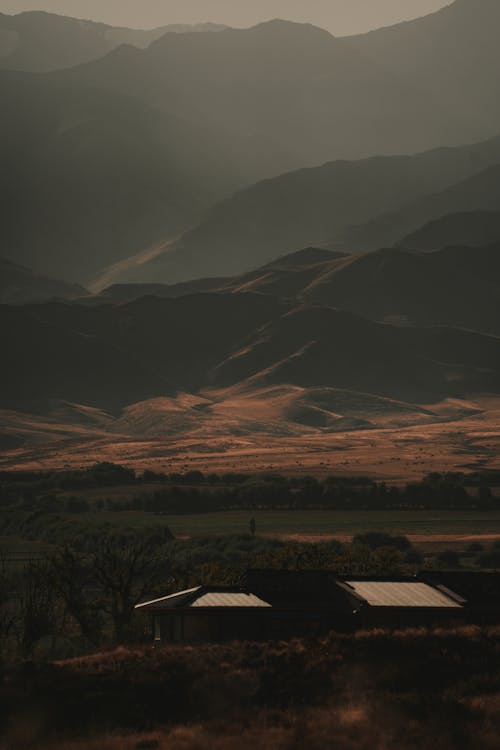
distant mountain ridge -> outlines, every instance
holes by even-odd
[[[378,157],[354,162],[338,161],[314,168],[292,172],[255,184],[215,206],[198,226],[188,231],[149,263],[122,275],[115,281],[160,281],[174,283],[202,276],[235,275],[269,261],[296,247],[323,243],[348,253],[390,246],[432,218],[454,211],[470,208],[500,208],[500,135],[488,141],[454,148],[437,149],[412,156]]]
[[[166,33],[179,33],[199,31],[220,31],[225,27],[214,24],[184,25],[175,24],[150,30],[131,29],[111,26],[101,23],[38,11],[30,11],[14,15],[0,14],[0,69],[6,69],[40,73],[75,66],[106,55],[121,44],[128,44],[140,48],[144,48]]]
[[[480,246],[500,241],[500,211],[493,211],[481,210],[473,211],[469,210],[445,215],[428,223],[406,236],[397,243],[399,247],[417,250],[434,250],[453,245],[463,244],[470,247]]]
[[[5,176],[1,188],[0,238],[5,256],[42,272],[98,288],[122,281],[178,283],[202,276],[232,276],[249,270],[297,247],[323,245],[351,253],[394,244],[426,223],[447,214],[472,210],[499,211],[495,167],[499,162],[499,138],[477,142],[498,130],[500,119],[500,53],[495,31],[500,22],[500,5],[492,0],[458,0],[435,14],[366,35],[339,39],[314,26],[277,20],[246,29],[164,34],[149,45],[122,44],[96,60],[40,75],[5,72],[0,76],[0,91],[6,115],[0,126],[0,160]],[[81,22],[29,14],[16,22],[60,23],[81,33]],[[423,151],[444,142],[450,147]],[[415,157],[389,155],[420,152]],[[457,41],[465,52],[456,55]],[[65,41],[72,48],[70,30]]]
[[[241,178],[212,146],[205,130],[153,109],[128,96],[112,94],[93,89],[83,91],[49,82],[45,76],[4,71],[0,75],[0,97],[3,105],[0,121],[0,161],[2,168],[0,191],[0,240],[3,255],[10,260],[33,268],[36,272],[87,284],[99,270],[130,255],[141,252],[176,235],[196,221],[210,205],[240,184]]]
[[[416,231],[425,224],[442,218],[447,215],[473,211],[481,211],[495,212],[500,211],[500,164],[493,164],[487,168],[438,192],[433,192],[394,211],[383,214],[372,221],[360,226],[350,228],[340,234],[341,244],[346,244],[354,251],[363,251],[397,243],[405,236]]]

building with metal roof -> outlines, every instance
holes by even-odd
[[[457,599],[426,583],[417,581],[382,581],[351,580],[343,582],[364,604],[377,607],[446,608],[458,608],[462,606]]]
[[[272,606],[259,597],[241,588],[235,587],[215,587],[199,586],[136,605],[136,610],[149,614],[152,618],[152,629],[155,641],[181,641],[220,640],[248,638],[252,639],[264,637],[267,623],[261,614]]]
[[[467,620],[467,600],[455,591],[436,581],[428,581],[417,578],[397,578],[352,577],[342,579],[327,571],[251,570],[244,576],[241,587],[213,587],[199,586],[139,604],[136,609],[151,616],[152,630],[155,641],[203,641],[280,639],[299,636],[321,635],[330,631],[351,631],[357,629],[378,627],[389,628],[457,624]]]
[[[465,600],[454,592],[443,587],[415,579],[380,579],[353,578],[346,580],[338,581],[337,585],[342,588],[353,607],[353,615],[357,627],[367,628],[374,627],[402,628],[417,626],[428,626],[438,624],[459,624],[466,619]]]

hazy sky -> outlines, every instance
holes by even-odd
[[[349,34],[423,15],[450,4],[451,0],[0,0],[0,12],[15,13],[25,10],[44,10],[84,18],[90,18],[111,24],[141,27],[150,27],[171,23],[185,23],[210,21],[239,26],[247,26],[276,17],[303,22],[310,22],[329,29],[334,34]]]

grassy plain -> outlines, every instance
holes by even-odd
[[[406,535],[415,544],[446,546],[459,544],[463,547],[475,541],[487,543],[500,538],[500,511],[479,512],[471,511],[285,511],[229,511],[184,515],[158,515],[141,512],[103,512],[78,515],[79,519],[89,522],[136,529],[167,525],[178,539],[185,538],[249,533],[249,520],[254,517],[256,521],[257,533],[264,536],[301,541],[319,541],[329,539],[348,541],[357,534],[372,531]]]

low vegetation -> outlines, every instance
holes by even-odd
[[[11,668],[1,686],[0,723],[6,750],[33,747],[45,750],[112,750],[125,749],[224,750],[237,746],[293,750],[329,748],[365,750],[375,747],[391,749],[432,747],[438,750],[496,748],[500,715],[500,629],[468,628],[456,630],[423,630],[395,633],[383,631],[346,636],[333,634],[322,640],[259,644],[243,643],[215,646],[120,649],[62,662]]]

